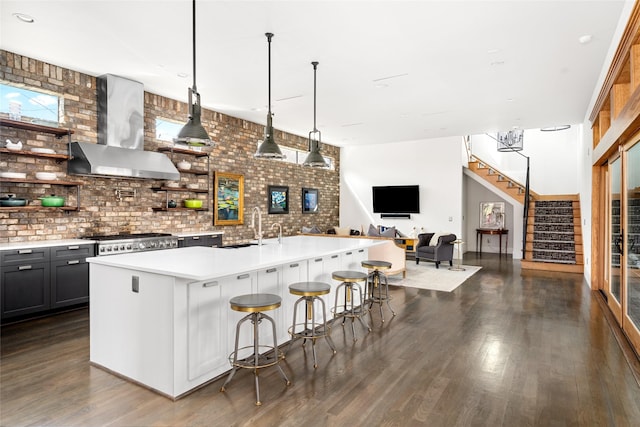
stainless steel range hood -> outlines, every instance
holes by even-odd
[[[69,144],[71,158],[68,162],[68,173],[79,175],[95,175],[115,177],[179,180],[180,174],[166,154],[144,150],[144,106],[143,101],[144,91],[141,83],[113,75],[107,74],[97,78],[98,100],[98,144],[79,142],[73,142]]]

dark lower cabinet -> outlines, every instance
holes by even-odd
[[[51,261],[51,308],[56,308],[89,302],[89,265],[86,261],[72,260],[65,260],[61,261]]]
[[[33,263],[14,265],[2,265],[1,285],[2,311],[1,315],[2,319],[30,314],[40,312],[49,309],[50,305],[50,263]]]
[[[178,241],[179,247],[203,246],[210,247],[216,247],[221,246],[222,242],[222,236],[219,234],[212,235],[202,235],[181,237]]]
[[[34,314],[39,314],[64,307],[86,303],[89,301],[89,265],[86,261],[86,257],[95,256],[95,244],[86,244],[24,249],[6,250],[0,252],[0,303],[1,311],[0,316],[1,320],[27,318]]]

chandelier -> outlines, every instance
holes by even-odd
[[[498,132],[496,140],[497,140],[497,150],[500,152],[517,151],[521,151],[523,148],[523,142],[524,130],[519,129],[502,132]]]

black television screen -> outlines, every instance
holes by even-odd
[[[376,186],[372,187],[373,197],[373,213],[420,213],[419,189],[419,185],[406,185],[404,186]]]

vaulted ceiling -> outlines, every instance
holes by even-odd
[[[324,141],[339,146],[403,141],[508,130],[515,126],[526,129],[583,122],[617,26],[628,14],[629,2],[617,0],[597,1],[562,0],[548,1],[364,1],[237,1],[197,0],[197,87],[204,107],[266,125],[267,89],[267,32],[275,33],[272,44],[272,106],[275,128],[305,136],[313,127],[313,61],[319,61],[317,80],[317,123]],[[146,91],[185,101],[192,82],[192,4],[190,0],[129,1],[109,0],[0,0],[0,48],[96,76],[111,73],[142,82]],[[13,13],[29,14],[36,22],[29,24],[18,20]]]

